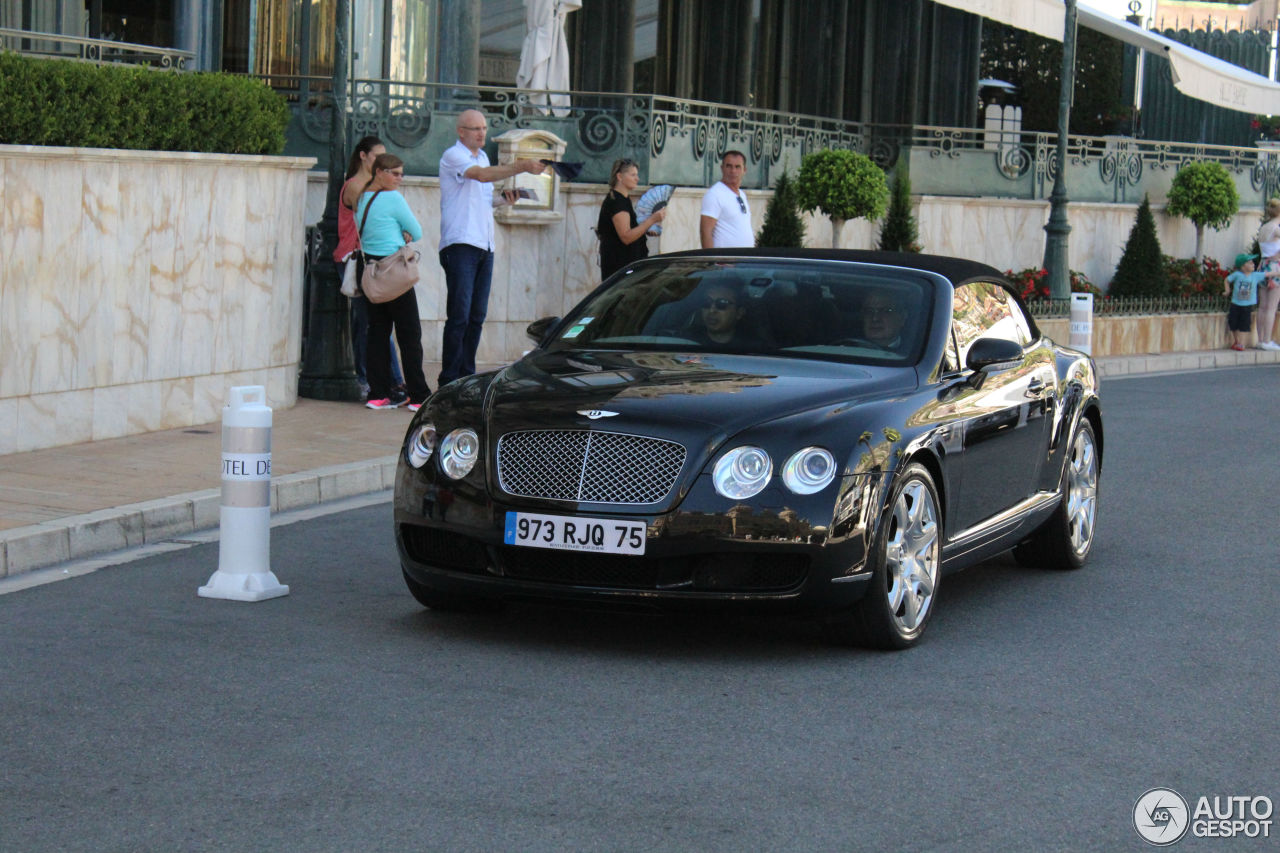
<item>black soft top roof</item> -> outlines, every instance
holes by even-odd
[[[738,248],[678,252],[653,257],[670,258],[727,257],[744,258],[779,258],[809,260],[830,260],[868,263],[918,269],[939,274],[956,284],[974,278],[1004,280],[1003,273],[988,265],[964,259],[944,256],[914,253],[859,250],[776,248]]]

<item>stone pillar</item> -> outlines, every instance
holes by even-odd
[[[438,0],[437,75],[439,82],[470,86],[477,86],[479,79],[479,54],[481,23],[481,0]]]
[[[587,2],[569,19],[572,30],[572,88],[578,91],[632,93],[634,88],[635,0],[612,0],[608,2]]]
[[[173,0],[172,4],[173,12],[173,48],[198,54],[200,41],[199,34],[201,19],[201,0]]]

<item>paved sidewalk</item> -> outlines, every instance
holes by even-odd
[[[12,576],[75,559],[168,540],[217,527],[219,520],[221,423],[23,453],[0,456],[0,577]],[[271,503],[273,512],[300,508],[349,497],[391,490],[397,453],[411,416],[407,410],[371,411],[359,404],[301,399],[295,407],[273,411]],[[1098,359],[1102,377],[1280,363],[1280,352],[1217,350],[1159,355],[1110,357]]]

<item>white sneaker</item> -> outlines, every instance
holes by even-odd
[[[1280,344],[1278,344],[1273,341],[1264,341],[1257,346],[1262,349],[1272,351],[1276,351],[1280,350]]]

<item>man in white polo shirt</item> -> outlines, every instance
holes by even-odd
[[[447,292],[446,315],[442,338],[442,364],[437,387],[475,372],[475,358],[487,309],[493,267],[494,231],[493,207],[504,200],[494,196],[493,183],[519,173],[539,174],[546,168],[539,160],[525,159],[508,164],[491,166],[484,149],[488,121],[480,110],[466,110],[458,116],[457,124],[458,142],[445,151],[439,162],[441,214],[440,262],[445,272]],[[515,200],[509,193],[505,199],[509,204]]]
[[[736,150],[729,150],[723,155],[721,165],[722,179],[716,183],[704,194],[701,207],[700,236],[702,248],[754,247],[755,243],[748,201],[740,189],[745,170],[745,154]]]

